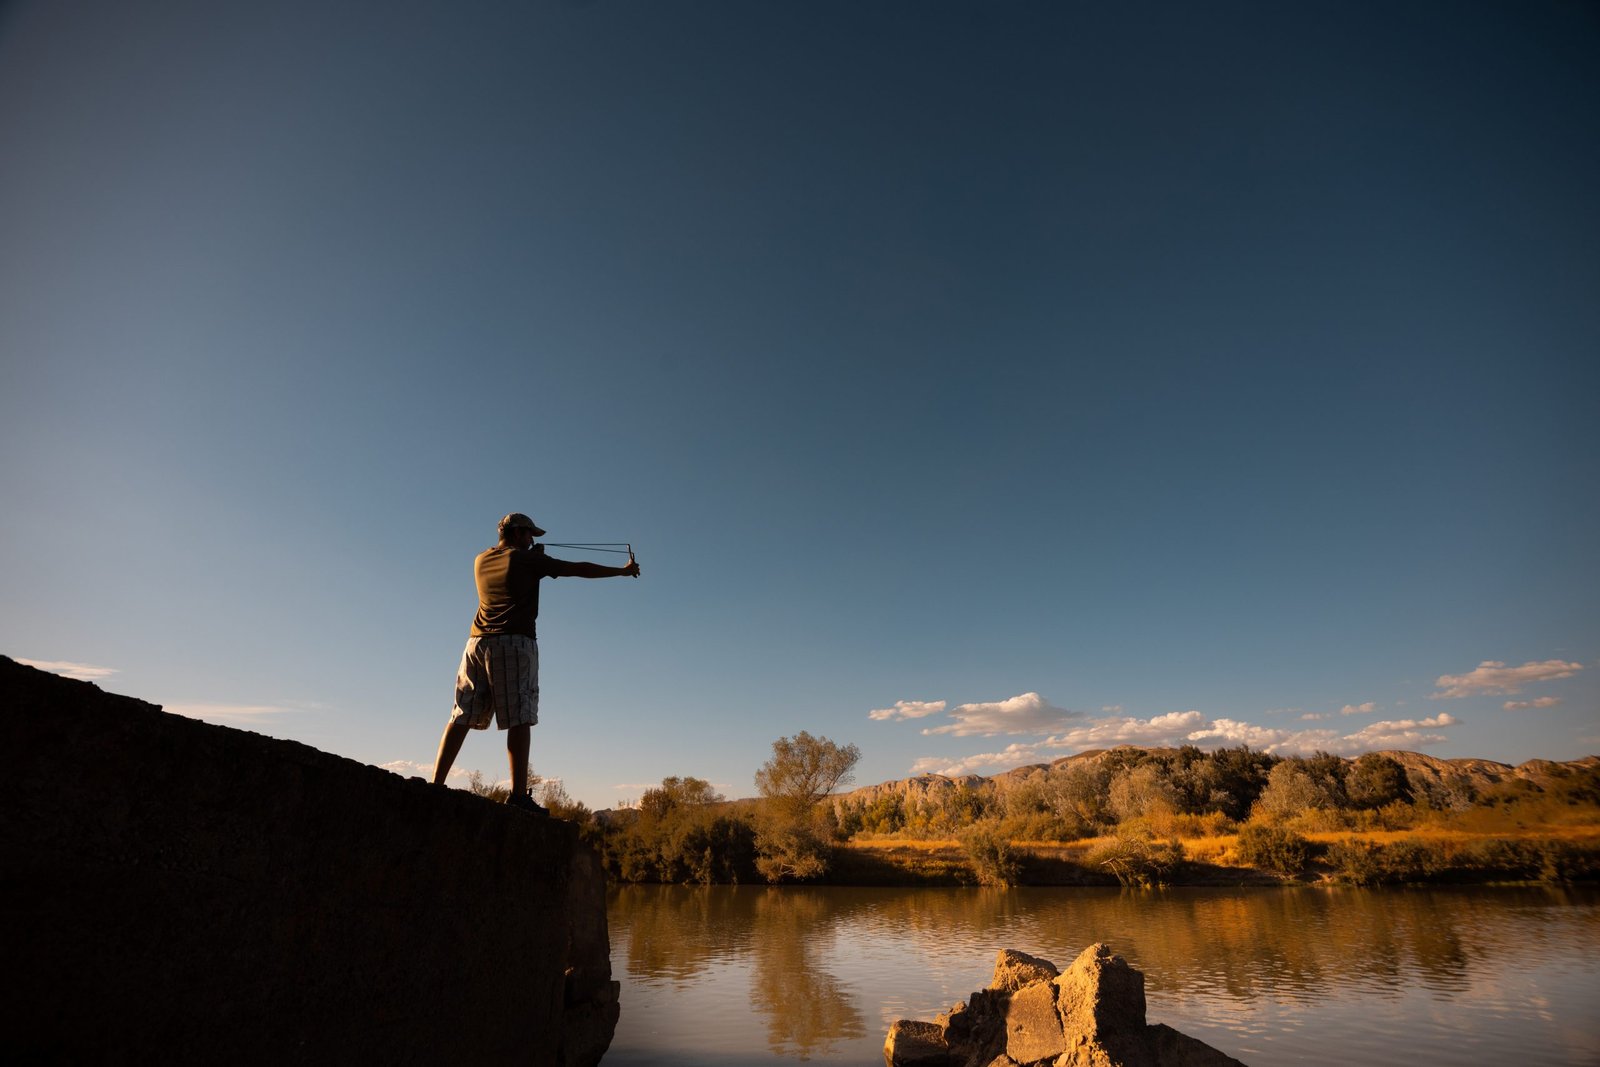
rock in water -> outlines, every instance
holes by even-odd
[[[902,1019],[891,1026],[885,1044],[885,1055],[888,1062],[905,1067],[941,1067],[950,1062],[943,1026],[936,1023]]]
[[[884,1047],[887,1067],[1241,1067],[1241,1062],[1168,1026],[1146,1024],[1143,975],[1102,943],[1087,947],[1063,974],[1049,962],[1014,950],[999,951],[990,988],[980,990],[934,1022],[898,1021],[891,1027]]]
[[[992,979],[989,988],[1006,992],[1013,992],[1028,983],[1038,980],[1052,980],[1060,974],[1057,968],[1049,961],[1014,950],[1002,949],[997,955]]]

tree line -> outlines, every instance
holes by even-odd
[[[595,813],[575,802],[554,782],[540,787],[541,799],[557,816],[575,821],[600,852],[611,878],[626,882],[721,883],[825,880],[840,849],[853,842],[956,841],[979,882],[1014,884],[1023,843],[1100,842],[1085,862],[1129,885],[1162,882],[1185,858],[1180,840],[1237,835],[1234,858],[1247,865],[1288,872],[1327,852],[1352,872],[1349,881],[1382,881],[1380,855],[1353,840],[1317,853],[1303,834],[1405,830],[1439,817],[1520,824],[1535,806],[1547,816],[1560,808],[1600,808],[1600,773],[1573,774],[1548,790],[1517,782],[1479,794],[1465,780],[1409,775],[1404,765],[1387,755],[1282,757],[1241,747],[1204,751],[1191,745],[1168,750],[1127,747],[987,778],[954,779],[932,775],[841,795],[860,757],[859,748],[803,732],[773,741],[772,757],[755,772],[756,799],[730,801],[701,778],[672,776],[644,792],[635,808]]]

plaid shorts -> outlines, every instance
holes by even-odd
[[[473,729],[486,729],[492,717],[500,729],[537,723],[539,698],[539,662],[537,640],[527,635],[507,634],[468,638],[456,678],[452,722],[464,721]]]

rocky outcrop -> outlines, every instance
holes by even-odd
[[[1143,975],[1102,943],[1089,946],[1062,974],[1050,962],[1009,949],[998,952],[992,983],[932,1022],[901,1020],[891,1027],[884,1047],[887,1067],[1244,1067],[1238,1061],[1199,1041],[1161,1024],[1146,1024]]]
[[[616,1023],[618,985],[611,980],[602,870],[573,827],[287,742],[167,714],[152,705],[0,659],[0,734],[13,765],[0,781],[8,991],[1,1010],[7,1047],[32,1062],[487,1062],[493,1059],[563,1067],[598,1064]]]

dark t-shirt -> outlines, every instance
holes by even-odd
[[[473,637],[498,634],[521,634],[536,638],[536,624],[539,607],[539,580],[571,575],[570,562],[546,556],[541,547],[523,549],[500,545],[484,551],[474,559],[474,573],[479,599],[479,607],[470,630]]]

